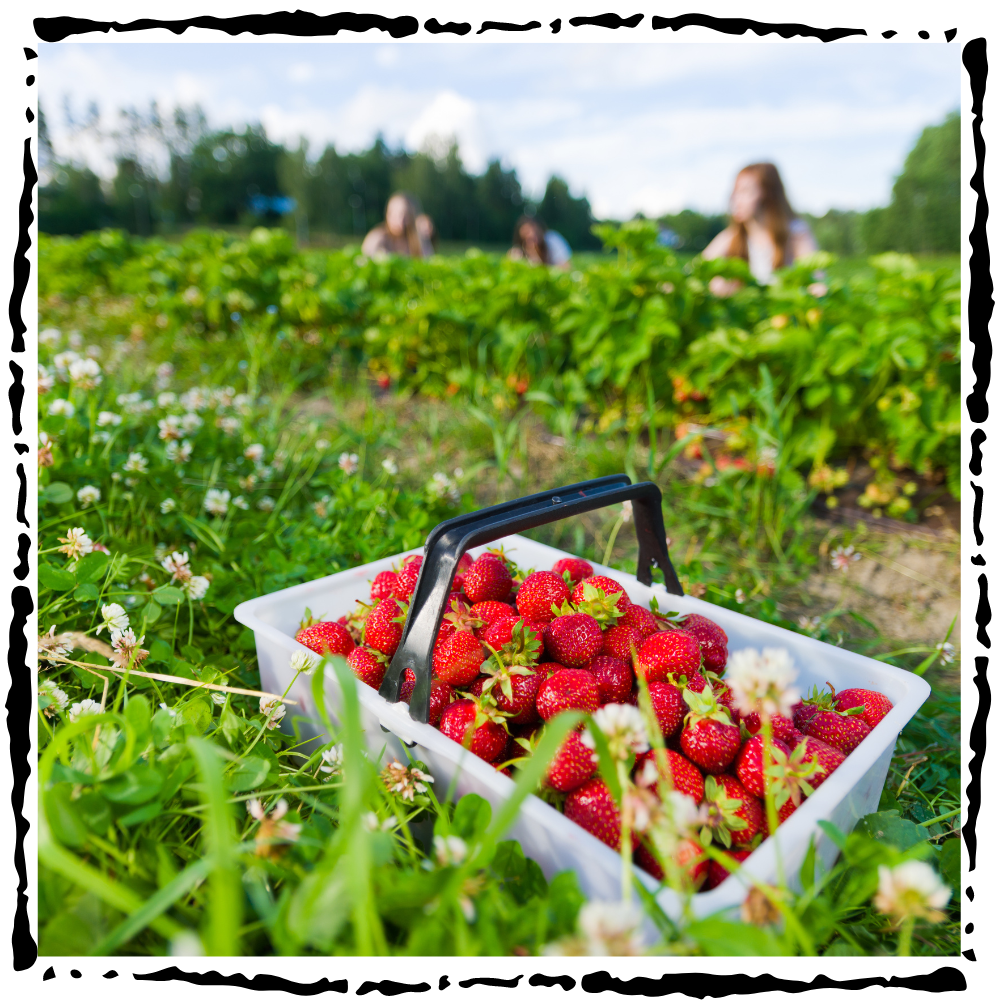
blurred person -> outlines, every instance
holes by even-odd
[[[392,254],[411,257],[429,257],[434,253],[430,239],[421,235],[421,228],[417,223],[419,209],[414,199],[406,193],[399,191],[391,195],[386,206],[385,221],[371,230],[364,239],[361,250],[362,254],[375,258]]]
[[[817,252],[817,245],[808,225],[794,213],[789,203],[777,168],[772,163],[757,163],[746,166],[738,173],[730,199],[730,225],[715,237],[703,251],[702,258],[739,257],[747,261],[752,275],[761,284],[772,283],[775,269],[791,265],[798,258]],[[715,276],[710,283],[710,291],[719,296],[732,294],[742,286],[741,281]]]
[[[567,268],[571,255],[571,250],[565,239],[558,233],[553,230],[548,230],[538,218],[524,215],[518,221],[514,230],[513,245],[507,255],[510,259],[527,261],[536,264],[540,263],[559,268]]]
[[[430,253],[437,253],[437,248],[438,236],[436,228],[431,217],[427,213],[422,213],[416,216],[415,221],[417,232],[425,248],[430,246]],[[430,255],[425,252],[425,256]]]

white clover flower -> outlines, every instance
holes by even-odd
[[[891,868],[879,865],[879,887],[873,901],[876,909],[893,917],[897,923],[911,917],[937,923],[944,919],[943,908],[951,897],[951,890],[944,884],[931,866],[922,861],[910,860]]]
[[[108,628],[109,632],[121,631],[129,627],[129,618],[124,608],[120,605],[116,603],[102,605],[101,614],[103,619],[103,623],[97,627],[96,633],[99,635],[104,628]]]
[[[173,512],[177,507],[177,501],[172,497],[167,497],[160,503],[159,508],[162,514],[167,514]]]
[[[239,495],[232,499],[232,504],[239,509],[244,510],[249,510],[249,504],[245,497]]]
[[[113,654],[112,659],[118,666],[125,668],[130,664],[137,665],[150,654],[141,648],[145,636],[136,637],[132,629],[128,628],[120,631],[112,631],[111,635]]]
[[[282,798],[277,801],[272,812],[267,813],[258,799],[252,799],[247,802],[247,812],[262,825],[257,835],[258,843],[274,840],[294,841],[298,839],[301,829],[301,825],[284,822],[283,818],[288,811],[287,802]],[[258,853],[267,853],[261,852],[258,846]]]
[[[639,955],[641,950],[639,931],[642,921],[642,912],[633,903],[593,901],[582,906],[578,919],[578,926],[587,946],[587,954],[604,956]]]
[[[285,706],[283,705],[279,696],[265,694],[260,698],[259,707],[260,713],[266,717],[266,725],[268,729],[276,729],[285,715]]]
[[[185,290],[182,296],[183,300],[190,305],[194,305],[200,302],[202,298],[202,294],[199,288],[192,285]]]
[[[326,450],[330,447],[330,443],[326,438],[320,438],[315,441],[314,446],[316,450],[322,452]]]
[[[91,438],[92,442],[100,444],[108,442],[110,439],[110,434],[106,431],[101,430],[92,432]]]
[[[236,393],[234,388],[230,386],[218,388],[211,390],[211,399],[213,404],[220,409],[230,406]]]
[[[70,350],[54,355],[53,362],[60,377],[65,380],[67,376],[69,367],[72,362],[79,360],[80,356],[74,351]]]
[[[122,469],[127,472],[144,473],[148,472],[148,460],[139,452],[131,452],[128,457]]]
[[[55,378],[44,365],[38,364],[38,392],[40,396],[52,390],[55,384]]]
[[[55,634],[56,625],[52,625],[47,634],[38,635],[38,653],[39,659],[47,660],[51,663],[58,662],[57,657],[68,657],[73,648],[72,644],[61,636]]]
[[[204,576],[192,576],[189,580],[185,581],[181,586],[185,593],[193,600],[201,600],[205,595],[210,585],[208,578]]]
[[[357,454],[350,454],[345,452],[341,454],[338,460],[338,466],[345,474],[350,475],[354,474],[358,470],[359,459]]]
[[[67,399],[57,398],[49,405],[48,414],[54,416],[62,416],[67,418],[72,418],[75,413],[75,405]]]
[[[221,706],[225,705],[227,696],[224,692],[213,691],[211,694],[211,699],[214,704]]]
[[[101,714],[102,710],[99,702],[92,699],[84,699],[83,701],[72,704],[69,709],[69,722],[76,722],[81,716],[89,714]]]
[[[291,670],[297,674],[312,670],[320,661],[319,657],[306,649],[297,651],[291,656],[289,665]]]
[[[121,424],[122,420],[122,415],[109,411],[99,411],[97,419],[97,427],[113,426],[117,426]]]
[[[180,932],[171,938],[169,952],[172,957],[203,957],[205,953],[200,937],[193,931],[186,930]]]
[[[343,744],[339,743],[323,751],[321,756],[323,763],[319,768],[320,772],[326,773],[331,775],[339,773],[342,769],[343,763]]]
[[[182,422],[179,416],[171,414],[164,418],[158,420],[158,436],[160,440],[171,441],[176,441],[183,437],[185,432],[182,426]]]
[[[623,523],[630,523],[633,517],[633,508],[632,501],[627,500],[622,503],[622,519]]]
[[[313,503],[312,508],[316,516],[322,519],[326,518],[328,511],[325,500],[321,500]]]
[[[231,404],[234,408],[245,416],[251,415],[253,407],[253,400],[247,393],[239,393],[234,396]]]
[[[468,847],[465,841],[461,838],[453,835],[445,836],[436,835],[433,840],[435,859],[439,867],[454,866],[462,864],[468,855]]]
[[[219,418],[216,422],[216,426],[229,436],[233,436],[240,429],[240,422],[238,418],[230,416]]]
[[[190,580],[192,573],[189,563],[189,553],[174,551],[161,560],[160,565],[167,572],[171,574],[171,582],[177,581],[184,582]]]
[[[839,545],[831,555],[831,563],[834,569],[846,573],[851,563],[860,559],[861,555],[855,552],[853,546],[844,547]]]
[[[939,653],[941,662],[945,664],[951,664],[954,660],[955,647],[952,643],[947,641],[939,644],[935,647]]]
[[[391,458],[387,458],[382,461],[381,466],[384,471],[390,476],[394,476],[398,474],[398,467],[395,461]]]
[[[165,451],[167,459],[177,464],[184,464],[189,460],[193,452],[193,444],[189,441],[169,441],[166,446]]]
[[[156,401],[158,406],[162,408],[166,408],[176,403],[177,399],[176,393],[169,391],[163,391],[158,394]]]
[[[743,715],[757,712],[771,716],[778,714],[788,716],[792,707],[800,698],[799,692],[794,686],[798,674],[788,650],[769,648],[759,652],[750,647],[731,653],[726,672],[726,681],[732,691],[734,705]]]
[[[276,503],[272,497],[265,495],[258,501],[256,505],[258,509],[264,512],[269,512],[274,510]]]
[[[746,596],[742,588],[737,588],[734,595],[735,599],[738,604],[742,604],[746,601]]]
[[[56,328],[47,328],[39,333],[39,343],[52,347],[56,346],[61,340],[62,335],[60,330]]]
[[[244,457],[253,462],[259,462],[263,458],[265,450],[263,444],[255,443],[248,446],[244,451]]]
[[[396,821],[395,817],[389,817],[380,823],[377,814],[369,811],[362,814],[361,821],[362,826],[366,831],[374,832],[379,830],[386,831],[390,830],[396,825]]]
[[[69,699],[65,692],[60,688],[51,680],[45,680],[39,684],[38,692],[40,697],[44,696],[49,698],[51,704],[44,711],[45,716],[51,715],[53,711],[64,712],[69,704]]]
[[[639,754],[649,749],[648,736],[641,711],[635,706],[628,704],[608,703],[593,714],[593,721],[607,738],[611,755],[615,759],[626,760],[630,754]],[[581,741],[593,751],[597,746],[592,733],[587,728],[581,736]]]
[[[78,330],[71,330],[68,336],[68,340],[69,344],[72,348],[77,349],[81,347],[83,343],[83,338],[81,334]]]
[[[93,551],[93,542],[87,535],[85,529],[81,527],[69,529],[65,537],[59,537],[59,541],[65,543],[58,547],[58,551],[64,553],[70,560],[75,561]]]
[[[200,387],[195,387],[184,393],[180,398],[180,402],[184,409],[188,411],[199,411],[204,409],[209,405],[210,399],[210,392]]]
[[[160,702],[158,708],[167,712],[171,718],[175,718],[177,714],[176,710],[170,707],[164,702]]]
[[[415,766],[408,767],[399,761],[391,761],[381,773],[382,780],[390,792],[397,794],[405,800],[412,802],[416,793],[422,793],[427,791],[426,784],[435,782],[433,777]]]
[[[77,498],[81,505],[85,507],[93,503],[99,502],[101,497],[101,493],[100,489],[92,485],[86,485],[77,491]]]
[[[230,499],[230,494],[228,490],[222,490],[210,487],[207,491],[204,501],[204,508],[208,513],[220,516],[225,515],[227,511]]]
[[[102,382],[101,368],[97,361],[92,358],[88,357],[73,360],[68,367],[69,380],[79,388],[85,390],[94,388]]]
[[[186,412],[181,419],[181,426],[186,434],[190,434],[196,431],[202,426],[204,422],[198,414],[193,412]]]

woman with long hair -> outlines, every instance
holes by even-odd
[[[545,264],[559,268],[567,267],[572,253],[564,238],[553,230],[547,230],[541,220],[534,216],[522,215],[515,225],[511,249],[508,253],[509,259],[522,260],[536,264]]]
[[[798,258],[816,252],[817,246],[808,225],[794,213],[789,203],[777,168],[772,163],[756,163],[744,167],[737,175],[730,201],[730,225],[713,239],[703,253],[703,258],[739,257],[747,261],[754,278],[762,284],[771,283],[775,269],[791,265]],[[731,294],[740,287],[740,282],[716,276],[709,285],[716,295]]]
[[[413,257],[430,257],[434,252],[429,238],[423,235],[417,222],[419,208],[414,199],[404,192],[398,191],[393,194],[387,202],[384,222],[370,231],[366,236],[361,249],[362,254],[371,257],[382,257],[391,254]]]

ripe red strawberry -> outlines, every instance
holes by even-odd
[[[602,651],[605,655],[612,656],[629,664],[633,662],[633,648],[637,654],[644,641],[644,637],[639,629],[627,624],[617,624],[609,627],[603,632]]]
[[[576,823],[613,849],[618,850],[620,846],[621,834],[621,820],[619,811],[607,786],[600,778],[592,778],[568,794],[564,804],[564,813],[566,817]]]
[[[828,744],[845,754],[850,754],[863,740],[871,732],[871,728],[858,716],[843,715],[837,712],[820,710],[806,720],[802,730],[805,734]]]
[[[529,633],[533,634],[538,645],[534,658],[541,652],[541,637],[544,626],[532,627],[537,624],[518,617],[507,617],[495,622],[491,625],[482,627],[477,633],[480,639],[494,650],[498,650],[514,641],[516,628],[520,625],[520,631],[523,636],[522,645],[528,638]]]
[[[657,682],[648,683],[649,696],[655,713],[664,737],[669,737],[677,731],[685,714],[686,708],[680,689],[672,684]]]
[[[599,688],[596,680],[590,672],[584,669],[569,669],[565,668],[556,671],[541,683],[536,700],[537,710],[542,719],[547,721],[563,711],[578,710],[592,714],[600,707]]]
[[[469,684],[476,678],[487,655],[482,643],[472,633],[465,631],[457,631],[434,644],[433,667],[434,673],[450,684],[459,687]]]
[[[509,569],[502,559],[491,553],[485,553],[476,559],[464,574],[463,585],[464,592],[474,604],[484,601],[504,601],[510,594],[513,583]]]
[[[622,616],[618,621],[619,625],[628,625],[637,629],[644,639],[660,630],[659,622],[655,615],[648,609],[636,604],[629,604]]]
[[[473,604],[469,610],[469,614],[482,621],[483,625],[477,629],[477,634],[481,634],[483,630],[505,618],[518,618],[518,612],[513,606],[504,602],[491,600]]]
[[[666,758],[665,767],[659,770],[659,774],[663,777],[669,787],[688,796],[700,804],[704,797],[705,787],[705,779],[697,766],[681,754],[668,748],[664,750]],[[657,759],[655,750],[651,750],[637,756],[635,766],[636,781],[657,791],[657,786],[654,782],[657,771]],[[647,766],[647,761],[652,761],[652,768]]]
[[[355,675],[371,688],[378,690],[384,676],[388,660],[385,656],[374,650],[363,647],[355,647],[347,657],[347,664]]]
[[[745,741],[740,749],[733,769],[743,786],[753,795],[763,799],[765,793],[763,767],[763,738],[759,734]],[[788,756],[791,752],[789,747],[782,740],[774,738],[772,742],[772,758],[777,757],[779,753]]]
[[[588,578],[577,583],[570,597],[570,602],[575,605],[582,603],[587,599],[585,587],[593,587],[605,596],[617,593],[621,595],[616,601],[616,605],[619,612],[624,613],[631,602],[623,586],[610,578],[605,576],[589,576]]]
[[[631,696],[634,678],[632,670],[625,662],[612,656],[600,655],[593,659],[587,667],[594,676],[598,684],[601,705],[611,702],[626,703]]]
[[[438,677],[432,676],[430,686],[429,711],[429,721],[433,726],[439,723],[444,709],[457,698],[457,693],[449,684]]]
[[[570,604],[578,611],[588,614],[596,619],[602,627],[613,625],[620,619],[630,605],[630,600],[621,585],[607,577],[593,576],[580,582],[574,589],[570,598]]]
[[[328,653],[335,655],[347,656],[355,647],[355,643],[348,628],[343,624],[333,621],[321,621],[299,631],[295,636],[296,640],[311,650],[321,655]]]
[[[450,610],[443,615],[437,638],[439,641],[456,631],[463,631],[474,632],[478,636],[480,630],[483,626],[482,620],[476,617],[462,596],[454,595],[450,604]]]
[[[714,837],[727,848],[749,844],[765,827],[764,811],[759,800],[750,793],[737,778],[727,774],[721,774],[716,777],[711,776],[706,779],[705,798],[709,817],[702,835],[706,838]]]
[[[878,692],[866,689],[856,688],[840,690],[834,698],[835,708],[839,711],[845,711],[860,705],[865,709],[860,717],[873,730],[891,710],[893,706],[892,702],[884,695]]]
[[[704,664],[706,668],[720,675],[724,672],[728,657],[728,638],[724,630],[716,623],[706,617],[696,614],[689,614],[679,624],[682,629],[696,638],[701,648]]]
[[[409,601],[415,588],[423,560],[423,556],[411,555],[405,559],[403,564],[397,575],[397,579],[393,589],[392,596],[404,601]]]
[[[635,670],[645,676],[647,681],[671,681],[671,675],[689,677],[698,673],[701,663],[701,652],[699,644],[695,638],[682,630],[671,630],[653,634],[645,640],[638,653]]]
[[[556,616],[551,607],[560,608],[569,597],[570,591],[562,577],[550,571],[538,571],[527,576],[519,587],[516,598],[517,609],[524,618],[543,623],[549,622]]]
[[[559,559],[552,567],[552,572],[560,576],[568,573],[573,586],[577,585],[584,579],[593,576],[593,568],[590,563],[583,559],[574,557]]]
[[[460,558],[456,567],[456,573],[451,588],[452,592],[456,592],[461,593],[464,585],[464,575],[473,562],[472,556],[465,552]]]
[[[373,602],[377,602],[391,596],[397,580],[397,573],[387,570],[377,574],[371,585],[370,597]]]
[[[587,614],[571,614],[558,617],[548,624],[542,634],[546,653],[566,667],[584,667],[600,653],[603,645],[603,637],[600,626],[594,618]]]
[[[705,887],[706,891],[712,890],[729,877],[730,872],[717,861],[712,860],[709,865]],[[748,850],[736,849],[722,852],[734,861],[740,864],[748,858],[752,852]]]
[[[740,729],[732,722],[729,712],[717,702],[709,689],[698,694],[687,688],[682,694],[690,710],[685,718],[681,738],[681,745],[685,755],[704,770],[714,774],[722,773],[733,760],[740,748]]]
[[[705,882],[709,869],[709,860],[704,854],[704,850],[698,842],[690,839],[686,839],[678,843],[673,859],[682,887],[691,892],[697,892]],[[640,843],[633,849],[633,863],[661,882],[665,878],[663,868],[646,843]]]
[[[400,701],[410,704],[416,680],[414,672],[410,669],[406,667],[400,690]]]
[[[509,716],[509,722],[515,724],[529,724],[537,722],[539,717],[536,705],[538,691],[544,678],[533,671],[523,674],[511,672],[509,676],[511,694],[509,698],[498,682],[489,689],[499,711]]]
[[[800,752],[802,761],[807,763],[815,761],[818,766],[816,773],[811,775],[806,779],[813,788],[817,788],[845,761],[846,755],[838,749],[816,738],[806,737],[802,742],[802,751],[797,746],[792,755],[793,760],[796,752]]]
[[[772,736],[783,741],[788,747],[793,748],[804,738],[804,734],[799,731],[790,719],[781,715],[771,716]],[[761,722],[759,714],[755,712],[742,718],[749,733],[754,734],[760,732]]]
[[[562,792],[570,792],[584,784],[597,771],[598,761],[597,754],[584,744],[579,733],[571,732],[557,751],[548,769],[545,781],[553,788]]]
[[[389,657],[395,653],[402,635],[402,619],[404,612],[393,598],[388,598],[379,602],[372,610],[365,620],[363,631],[363,637],[365,644]]]
[[[441,732],[487,762],[495,761],[506,748],[508,733],[493,712],[476,699],[461,698],[446,707],[442,713],[439,727]]]

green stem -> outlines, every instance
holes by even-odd
[[[919,826],[930,826],[948,819],[960,813],[961,811],[961,806],[950,811],[917,824]]]
[[[631,901],[632,893],[632,857],[631,828],[629,812],[625,807],[625,798],[629,783],[629,778],[622,761],[617,761],[616,766],[619,783],[622,790],[621,817],[621,831],[620,850],[622,862],[622,901],[627,903]]]
[[[913,916],[907,916],[903,922],[899,932],[898,952],[896,953],[901,957],[906,957],[910,956],[912,935],[915,919]]]
[[[604,554],[603,561],[603,565],[610,566],[610,561],[614,545],[619,531],[624,521],[624,515],[620,515],[614,525],[606,548]]]

